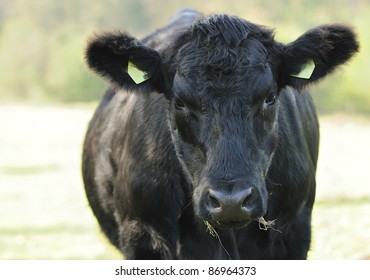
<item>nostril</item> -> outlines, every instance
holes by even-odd
[[[209,194],[209,198],[210,204],[213,208],[221,208],[221,204],[217,198],[216,198],[211,194]]]
[[[252,194],[252,188],[251,188],[243,195],[245,195],[242,202],[241,206],[245,208],[249,206]]]
[[[242,207],[244,208],[248,207],[249,201],[249,197],[250,196],[246,197],[242,203]]]

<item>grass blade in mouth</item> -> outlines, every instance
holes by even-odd
[[[215,229],[209,222],[204,220],[205,221],[203,221],[207,228],[207,230],[213,237],[217,237],[218,235],[217,231]]]
[[[207,230],[211,235],[212,236],[216,238],[217,238],[218,241],[220,245],[228,256],[230,260],[232,259],[229,253],[225,247],[223,245],[221,239],[219,235],[213,226],[207,221],[203,220],[203,221],[207,228]]]
[[[261,230],[268,231],[266,230],[271,229],[273,230],[281,233],[281,231],[277,229],[274,228],[275,223],[276,219],[274,220],[267,221],[263,218],[265,217],[259,217],[259,218],[255,220],[257,220],[259,224],[259,229]]]

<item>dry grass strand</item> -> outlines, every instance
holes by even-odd
[[[263,218],[265,217],[261,217],[257,219],[257,220],[259,224],[259,229],[261,230],[268,231],[266,230],[271,229],[280,233],[283,233],[279,230],[274,228],[274,224],[275,226],[276,219],[274,220],[267,221]]]
[[[207,230],[213,237],[217,238],[218,241],[220,245],[226,253],[231,261],[231,257],[230,255],[226,248],[223,245],[221,239],[219,235],[215,229],[209,222],[204,220],[205,221],[203,221],[207,228]]]

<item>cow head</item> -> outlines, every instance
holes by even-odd
[[[168,38],[168,47],[160,53],[141,44],[137,39],[121,33],[105,34],[92,40],[87,49],[87,62],[91,68],[114,83],[130,91],[145,93],[153,91],[165,94],[169,104],[168,113],[170,131],[177,154],[184,171],[193,187],[193,201],[195,213],[202,219],[218,227],[242,227],[252,220],[263,216],[266,212],[268,200],[265,181],[279,136],[278,129],[279,94],[286,85],[299,89],[308,84],[318,80],[334,70],[336,66],[346,62],[359,48],[352,29],[342,25],[325,25],[310,30],[293,42],[287,45],[275,42],[273,31],[238,18],[224,15],[217,15],[196,21],[193,25],[183,31],[174,38]],[[146,74],[146,80],[140,83],[135,83],[128,73],[129,62]],[[314,66],[303,78],[299,75],[305,68],[307,64]]]

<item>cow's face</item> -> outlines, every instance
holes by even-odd
[[[169,113],[172,137],[180,161],[194,188],[193,195],[194,208],[197,215],[217,226],[230,226],[239,227],[265,214],[267,206],[267,195],[265,180],[278,138],[277,128],[278,94],[278,86],[274,77],[268,50],[261,41],[247,36],[227,42],[221,33],[207,42],[207,34],[197,34],[183,46],[177,55],[176,68],[171,93]]]
[[[159,54],[154,50],[144,46],[135,39],[125,34],[110,34],[99,37],[90,43],[87,52],[89,67],[126,89],[143,92],[154,91],[163,92],[170,103],[168,111],[170,131],[179,161],[193,188],[193,201],[195,213],[202,219],[218,227],[242,227],[252,220],[263,216],[266,212],[268,201],[265,181],[278,139],[278,118],[280,90],[287,85],[299,88],[306,84],[318,80],[349,59],[358,47],[354,34],[349,28],[342,26],[323,26],[309,31],[287,46],[275,42],[271,31],[234,17],[220,15],[200,20],[174,40],[164,52]],[[127,73],[127,66],[129,61],[147,74],[148,80],[139,84],[135,83]],[[311,76],[304,79],[296,77],[308,61],[313,61],[316,66]]]

